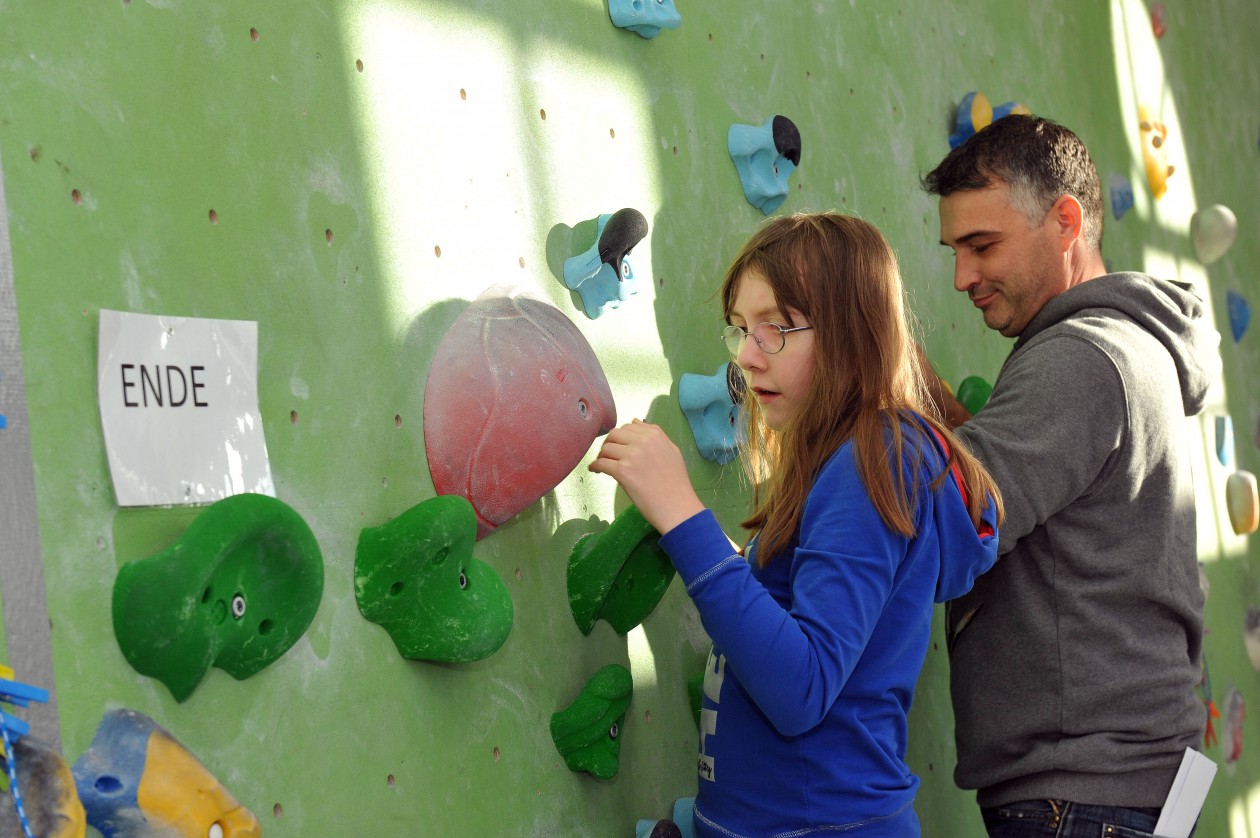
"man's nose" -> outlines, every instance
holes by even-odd
[[[966,292],[979,283],[979,276],[974,266],[961,255],[957,255],[955,259],[954,286],[957,291]]]

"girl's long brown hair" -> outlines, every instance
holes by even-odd
[[[741,249],[728,269],[720,293],[727,322],[742,279],[751,271],[768,283],[790,327],[789,308],[800,312],[814,329],[814,371],[804,406],[778,432],[769,428],[753,393],[745,392],[748,423],[742,455],[754,488],[753,513],[741,526],[759,536],[757,554],[761,566],[786,549],[799,528],[806,497],[824,462],[845,442],[852,439],[860,477],[880,516],[891,530],[912,537],[920,469],[913,470],[913,485],[907,485],[902,463],[906,441],[902,421],[917,413],[947,441],[951,463],[957,464],[967,493],[970,518],[977,525],[991,495],[1002,518],[1001,498],[992,478],[939,418],[920,375],[905,307],[902,282],[895,254],[878,229],[863,220],[835,213],[802,213],[765,222]],[[929,477],[936,486],[948,470]]]

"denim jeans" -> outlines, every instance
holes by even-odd
[[[1131,808],[1089,805],[1059,800],[1034,800],[1016,802],[998,807],[980,809],[990,838],[1108,838],[1151,838],[1160,813],[1159,808]]]

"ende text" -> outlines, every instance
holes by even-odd
[[[138,377],[135,372],[137,364],[121,364],[121,370],[123,402],[125,407],[149,407],[150,395],[157,407],[179,407],[186,404],[190,396],[194,407],[209,407],[208,403],[199,392],[205,388],[205,384],[198,379],[198,374],[205,372],[205,367],[199,365],[189,366],[187,375],[178,365],[157,365],[151,369],[145,365],[139,365]],[[136,396],[127,392],[133,388],[139,388],[138,401],[133,401]],[[163,387],[165,382],[165,398]]]

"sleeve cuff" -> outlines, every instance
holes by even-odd
[[[695,581],[717,565],[734,556],[738,556],[726,534],[718,523],[712,511],[706,508],[686,520],[661,537],[659,546],[666,551],[687,588],[690,589]]]

